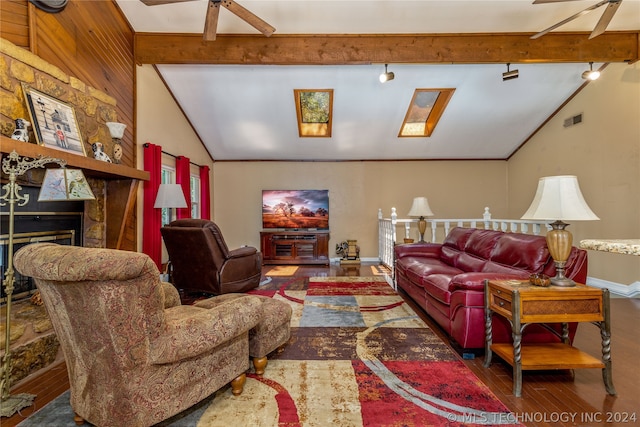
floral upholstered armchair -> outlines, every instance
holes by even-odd
[[[161,285],[158,268],[146,254],[116,250],[63,246],[50,243],[35,243],[19,249],[15,255],[15,266],[20,273],[34,278],[54,327],[66,360],[71,388],[70,400],[78,423],[84,420],[98,426],[150,426],[170,417],[197,403],[231,381],[233,394],[241,394],[249,363],[249,330],[257,325],[261,318],[261,301],[255,296],[243,296],[210,309],[181,305],[177,291],[169,284]]]

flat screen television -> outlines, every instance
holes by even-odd
[[[293,229],[297,230],[314,229],[329,229],[329,199],[328,190],[262,190],[262,221],[264,229]]]

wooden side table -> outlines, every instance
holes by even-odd
[[[542,370],[592,368],[602,368],[603,381],[608,394],[616,395],[612,380],[612,369],[610,349],[611,336],[610,329],[609,291],[579,284],[574,287],[543,287],[533,286],[527,281],[486,281],[485,283],[485,319],[486,349],[484,366],[489,367],[494,352],[513,367],[513,394],[517,397],[521,397],[522,379],[522,370]],[[602,361],[569,345],[568,322],[590,322],[599,327],[602,343]],[[522,344],[522,335],[528,325],[534,323],[563,323],[562,343],[548,343]],[[492,318],[493,312],[508,319],[512,327],[513,344],[507,343],[492,343]]]

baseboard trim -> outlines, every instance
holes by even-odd
[[[361,263],[376,263],[376,264],[380,263],[380,259],[376,257],[366,258],[367,257],[363,258],[360,258]],[[335,264],[340,264],[340,262],[341,258],[337,257],[332,257],[334,258],[330,258],[330,263]]]
[[[632,298],[640,296],[640,281],[637,281],[628,285],[618,283],[592,277],[587,277],[587,285],[603,289],[609,289],[609,290],[613,296],[621,297]]]

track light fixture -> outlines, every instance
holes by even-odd
[[[388,72],[387,70],[388,64],[385,64],[385,72],[381,74],[380,73],[379,79],[381,83],[383,83],[394,79],[394,77],[395,77],[393,72]]]
[[[507,63],[507,72],[502,73],[503,82],[504,81],[505,81],[518,78],[519,76],[519,72],[517,69],[510,71],[510,63]]]
[[[600,76],[600,71],[596,70],[593,70],[593,62],[590,62],[590,69],[582,73],[582,78],[588,80],[592,81],[598,79]]]

